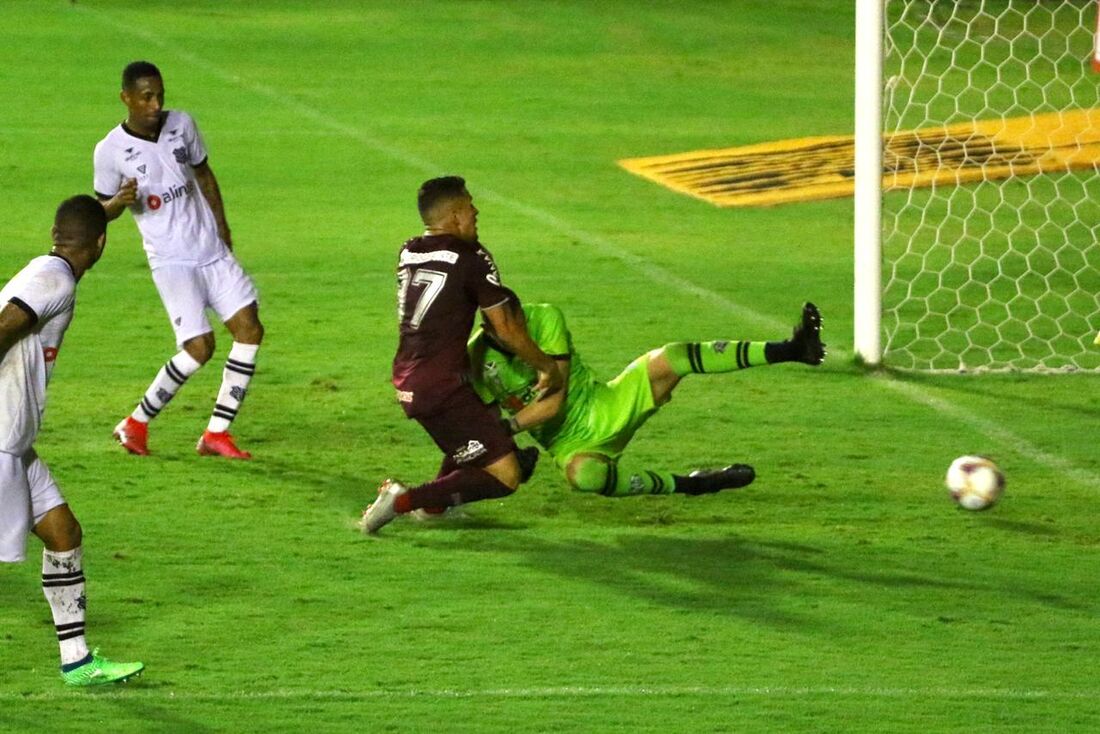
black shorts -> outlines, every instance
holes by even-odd
[[[516,444],[502,423],[498,412],[483,403],[471,388],[464,386],[451,395],[431,414],[414,417],[449,459],[459,466],[487,467],[516,450]]]

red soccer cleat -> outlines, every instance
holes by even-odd
[[[113,435],[122,447],[132,454],[145,456],[150,454],[147,445],[148,429],[148,424],[135,420],[132,416],[127,416],[114,428]]]
[[[227,458],[248,460],[252,458],[250,453],[237,448],[231,434],[227,432],[213,432],[206,430],[196,445],[196,449],[199,454],[205,456],[222,456]]]

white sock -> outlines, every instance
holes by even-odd
[[[255,371],[255,363],[259,345],[245,344],[234,342],[228,356],[223,373],[223,380],[217,398],[215,407],[207,428],[211,432],[225,432],[236,416],[247,392],[248,385]]]
[[[62,666],[70,665],[88,657],[89,653],[85,640],[85,580],[82,568],[82,546],[69,551],[56,552],[43,549],[42,580],[43,592],[50,606],[59,642]]]
[[[184,350],[177,353],[160,370],[131,416],[135,420],[145,423],[156,417],[166,404],[172,399],[188,378],[194,374],[202,365]]]

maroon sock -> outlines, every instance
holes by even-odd
[[[500,498],[511,494],[515,491],[484,470],[470,467],[457,469],[442,477],[413,488],[395,500],[395,508],[398,513],[404,513],[424,507],[448,507],[488,499]]]

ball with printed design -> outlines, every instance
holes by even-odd
[[[987,457],[972,455],[965,455],[954,460],[948,469],[945,479],[945,484],[955,502],[961,507],[968,510],[984,510],[996,503],[1003,493],[1006,483],[1005,476],[996,463]]]

